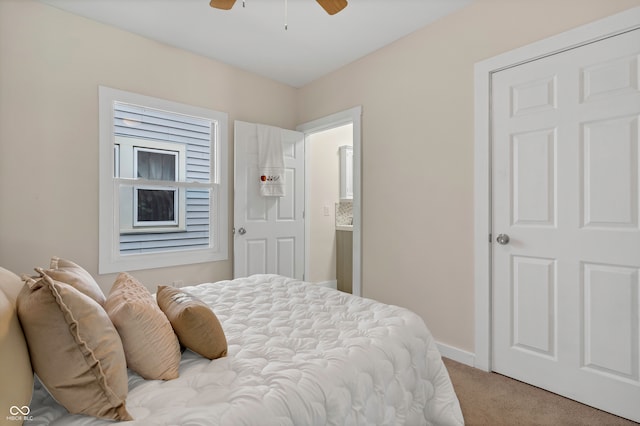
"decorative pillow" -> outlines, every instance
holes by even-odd
[[[74,262],[56,257],[51,257],[50,269],[45,271],[48,276],[57,281],[65,283],[70,285],[93,299],[102,306],[105,302],[105,296],[101,289],[90,273]]]
[[[13,415],[21,416],[20,412],[25,412],[23,407],[28,406],[31,400],[33,387],[33,371],[31,365],[26,341],[18,319],[15,303],[23,284],[20,277],[5,269],[0,267],[0,378],[0,419]],[[12,405],[17,407],[22,411],[18,412],[11,409]]]
[[[126,273],[119,273],[104,306],[113,323],[121,336],[123,344],[128,367],[146,379],[160,379],[167,380],[177,378],[179,374],[178,370],[181,357],[179,342],[167,318],[159,308],[149,290],[133,277]]]
[[[225,356],[227,352],[227,342],[224,332],[218,319],[210,307],[198,298],[184,291],[175,288],[159,285],[156,297],[158,305],[168,318],[181,344],[208,359],[214,359]]]
[[[34,278],[25,277],[26,284],[18,296],[17,306],[18,314],[28,345],[32,366],[41,381],[55,399],[70,412],[117,420],[133,420],[126,409],[125,402],[128,391],[128,380],[124,353],[120,337],[102,307],[91,298],[69,285],[54,280],[41,269],[36,269],[42,277]]]

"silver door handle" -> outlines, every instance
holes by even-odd
[[[241,235],[247,234],[245,233],[247,232],[246,229],[244,227],[242,227],[238,229],[238,233]]]
[[[506,234],[499,234],[496,239],[497,243],[504,245],[508,244],[510,240],[509,236]]]

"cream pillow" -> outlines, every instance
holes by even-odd
[[[193,351],[209,359],[214,359],[225,356],[227,352],[227,341],[221,324],[211,308],[198,298],[184,291],[175,288],[159,285],[156,298],[158,305],[168,318],[181,344]]]
[[[36,269],[42,276],[38,278],[25,277],[26,284],[18,296],[17,309],[28,345],[33,369],[53,397],[70,412],[108,419],[132,420],[126,409],[125,402],[128,391],[128,380],[124,353],[120,337],[102,307],[91,298],[69,285],[54,280],[41,269]]]
[[[31,400],[33,387],[33,371],[31,365],[26,341],[18,319],[15,302],[18,294],[23,285],[20,277],[5,269],[0,267],[0,394],[0,424],[5,417],[11,415],[11,406],[20,407],[28,406]],[[20,424],[12,420],[11,423]]]
[[[120,335],[122,339],[128,367],[146,379],[160,379],[167,380],[177,378],[181,355],[178,340],[167,318],[159,308],[149,290],[128,273],[120,273],[117,277],[115,282],[105,303],[104,307]]]
[[[48,276],[57,281],[65,283],[70,285],[93,299],[101,305],[104,305],[105,297],[99,286],[90,273],[74,262],[56,257],[51,257],[50,268],[45,271]]]

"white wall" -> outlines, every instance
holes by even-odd
[[[30,273],[36,265],[47,267],[51,255],[71,258],[97,276],[98,252],[98,86],[102,85],[229,113],[229,172],[226,178],[230,183],[229,202],[232,203],[233,155],[233,119],[261,122],[289,128],[294,128],[296,91],[290,87],[193,54],[70,14],[32,0],[0,0],[0,265],[18,273]],[[232,260],[227,261],[136,272],[132,273],[154,291],[157,284],[166,284],[178,279],[190,284],[231,278]],[[98,281],[106,292],[111,286],[115,275],[98,276]],[[233,238],[229,235],[231,256]],[[230,203],[229,218],[234,217]]]
[[[309,222],[310,231],[309,276],[307,280],[313,282],[331,281],[336,279],[335,209],[335,205],[339,200],[340,193],[339,188],[340,168],[339,147],[345,145],[352,145],[353,126],[351,124],[313,134],[310,138],[308,158],[310,158],[310,166],[306,173],[310,180],[309,185],[309,210],[306,215]],[[329,215],[324,216],[324,207],[328,207]]]
[[[31,0],[0,0],[0,265],[19,273],[47,264],[50,255],[72,258],[97,275],[98,248],[98,158],[97,85],[103,85],[228,112],[230,118],[290,127],[358,105],[363,106],[362,161],[363,185],[363,295],[412,309],[424,318],[438,341],[468,351],[474,351],[473,216],[473,63],[640,4],[640,0],[476,0],[469,6],[299,90],[239,70],[232,67],[81,18]],[[231,278],[232,261],[135,272],[150,288],[181,278],[186,284]],[[111,287],[112,275],[98,277],[103,290]],[[228,180],[232,180],[232,149]]]
[[[357,105],[362,105],[362,179],[363,296],[411,308],[424,319],[438,341],[469,352],[474,352],[473,214],[473,65],[479,61],[640,4],[639,0],[475,0],[470,5],[301,89],[299,95],[298,122],[305,122]]]

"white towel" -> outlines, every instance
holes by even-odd
[[[282,147],[281,128],[257,124],[258,162],[260,181],[260,195],[265,196],[275,196],[280,197],[285,196],[285,179],[284,156]]]

